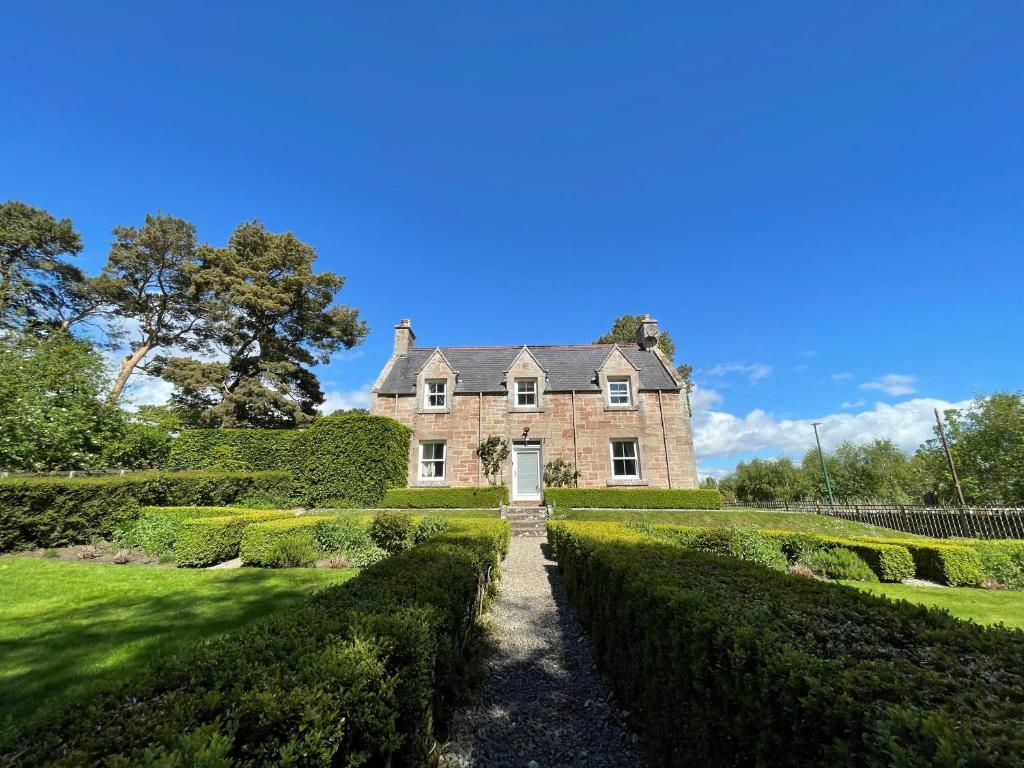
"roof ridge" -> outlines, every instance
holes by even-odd
[[[533,349],[576,349],[609,348],[616,345],[600,343],[602,344],[547,344],[533,345],[529,344],[507,345],[452,346],[439,347],[443,350],[488,350],[492,349],[497,350],[520,350],[524,348]],[[428,348],[417,348],[417,351],[422,351]],[[432,347],[429,351],[433,351]]]

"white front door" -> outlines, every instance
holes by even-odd
[[[542,496],[541,489],[541,446],[539,441],[524,441],[513,443],[512,470],[512,501],[540,501]]]

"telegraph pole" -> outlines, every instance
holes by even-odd
[[[812,426],[814,430],[817,448],[825,482],[830,506],[834,506],[834,501],[833,492],[826,464],[823,455],[817,428],[822,422],[813,422]]]
[[[934,411],[937,427],[955,486],[961,509],[966,507],[961,485],[957,473],[953,457],[948,443],[944,427],[937,408]]]

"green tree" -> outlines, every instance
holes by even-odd
[[[85,289],[87,282],[82,270],[61,257],[78,255],[82,248],[81,239],[69,219],[56,220],[49,212],[12,200],[0,204],[0,326],[7,329],[43,326],[67,329],[96,310]]]
[[[507,440],[498,436],[490,435],[477,446],[475,452],[481,463],[482,470],[490,485],[496,485],[501,469],[501,464],[509,457],[509,445]]]
[[[979,397],[965,410],[949,409],[944,414],[948,430],[947,435],[966,500],[970,503],[985,504],[1024,504],[1024,396],[1019,392],[998,392],[986,397]],[[920,446],[915,457],[914,466],[922,488],[935,493],[943,502],[956,502],[956,495],[941,442],[937,435]]]
[[[773,459],[753,459],[748,462],[740,462],[735,469],[735,492],[737,500],[749,502],[794,501],[807,499],[812,490],[806,474],[786,456]]]
[[[625,314],[615,319],[610,330],[598,338],[594,343],[605,344],[616,343],[622,345],[632,345],[636,343],[636,332],[643,319],[643,314]],[[693,388],[692,375],[692,366],[684,363],[675,364],[676,344],[667,330],[661,330],[657,346],[671,364],[676,366],[676,370],[683,382],[688,397]]]
[[[0,402],[0,468],[17,471],[67,470],[98,468],[103,466],[102,454],[105,446],[122,433],[123,413],[105,404],[102,397],[108,384],[103,358],[89,342],[73,338],[68,332],[58,330],[42,335],[12,332],[0,336],[0,390],[4,395]]]
[[[171,401],[188,424],[231,427],[287,427],[309,422],[324,399],[318,379],[310,367],[328,362],[332,352],[359,344],[369,331],[355,309],[332,304],[345,279],[332,272],[313,272],[316,251],[290,233],[270,233],[258,221],[239,225],[224,248],[201,247],[201,265],[193,277],[193,288],[210,320],[210,342],[220,359],[212,361],[157,357],[148,369],[173,383],[177,389]]]
[[[143,227],[117,227],[114,231],[115,239],[101,275],[90,283],[92,294],[105,306],[112,317],[129,323],[132,329],[128,334],[129,350],[122,362],[109,395],[109,402],[117,404],[128,380],[136,370],[145,370],[145,358],[155,350],[173,347],[189,351],[207,350],[211,327],[204,303],[192,288],[192,280],[200,265],[194,225],[179,218],[159,214],[147,215]]]
[[[914,498],[915,474],[910,457],[898,448],[890,439],[876,439],[866,443],[856,444],[848,441],[840,444],[833,450],[825,453],[825,458],[833,488],[834,497],[839,500],[882,500],[896,502],[908,502]],[[812,446],[803,457],[802,468],[814,490],[814,495],[821,500],[828,497],[816,448]]]
[[[143,469],[162,468],[166,466],[175,433],[181,429],[181,419],[167,406],[143,405],[134,413],[121,420],[120,425],[103,447],[101,458],[104,468]]]

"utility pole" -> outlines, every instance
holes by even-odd
[[[952,454],[947,439],[944,427],[937,408],[934,411],[937,427],[955,486],[961,509],[967,506],[965,501]]]
[[[822,422],[813,422],[812,426],[814,430],[818,454],[822,469],[827,491],[830,506],[834,506],[834,500],[832,487],[821,447],[817,428]]]

